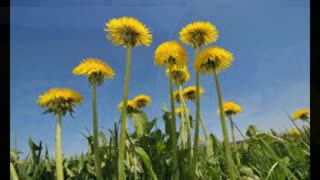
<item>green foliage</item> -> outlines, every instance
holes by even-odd
[[[291,179],[307,180],[310,176],[310,155],[308,147],[301,139],[305,140],[305,135],[309,133],[310,129],[306,127],[301,130],[303,134],[293,136],[287,133],[280,133],[273,130],[269,132],[262,132],[252,125],[248,127],[246,140],[237,143],[238,150],[241,160],[241,167],[236,166],[237,175],[239,180],[268,180]],[[130,180],[148,180],[153,179],[166,180],[171,178],[172,172],[171,140],[169,135],[170,131],[169,121],[171,120],[170,113],[165,111],[162,117],[166,127],[165,132],[155,126],[159,118],[148,120],[147,115],[141,112],[131,118],[135,121],[135,131],[127,134],[125,161],[126,178]],[[22,153],[15,150],[10,150],[10,161],[15,169],[20,179],[25,180],[39,179],[50,180],[55,180],[55,162],[54,158],[49,156],[49,151],[47,147],[43,148],[42,142],[37,143],[29,138],[30,154],[22,160],[18,156]],[[206,142],[199,146],[198,157],[196,164],[196,179],[202,179],[228,180],[228,177],[224,147],[222,142],[218,140],[214,134],[210,134]],[[95,171],[93,151],[93,137],[88,131],[88,135],[83,135],[88,144],[88,148],[86,152],[70,157],[64,157],[63,166],[65,179],[88,180],[95,179]],[[119,129],[118,125],[115,121],[113,128],[105,132],[99,132],[99,148],[101,153],[102,169],[102,173],[103,179],[117,180],[117,161],[118,157]],[[188,157],[189,149],[178,148],[178,161],[179,175],[180,179],[191,179],[190,161]]]

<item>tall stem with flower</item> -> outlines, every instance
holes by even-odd
[[[170,100],[171,112],[171,116],[172,118],[170,122],[171,122],[171,130],[173,150],[172,152],[173,152],[172,160],[173,162],[173,179],[174,179],[178,180],[179,178],[178,168],[177,151],[177,141],[176,124],[175,111],[173,93],[173,79],[171,75],[171,68],[169,68],[170,73],[169,74],[169,86]]]
[[[178,89],[179,103],[181,112],[180,125],[180,129],[182,149],[186,148],[185,147],[185,131],[187,130],[187,143],[188,149],[189,147],[189,143],[191,143],[189,136],[190,131],[188,126],[187,124],[187,129],[186,129],[185,130],[185,125],[188,120],[187,121],[188,115],[187,117],[185,111],[184,106],[182,100],[183,100],[182,89],[182,85],[178,85]]]
[[[229,142],[228,133],[225,116],[224,113],[220,113],[220,116],[222,129],[224,140],[224,144],[226,153],[227,163],[230,179],[235,180],[236,178],[236,176],[234,168],[234,163],[232,159],[232,156]],[[219,107],[221,112],[224,112],[222,104],[222,97],[221,93],[220,84],[217,75],[216,71],[214,71],[214,74],[216,86],[218,99],[219,103]]]
[[[119,146],[118,165],[118,178],[121,179],[125,179],[125,175],[124,173],[125,171],[123,162],[125,153],[125,145],[127,122],[127,105],[129,86],[130,73],[131,61],[131,46],[127,47],[127,54],[125,79],[124,83],[123,100],[122,99],[123,104],[121,116],[120,121],[121,126],[120,129],[120,141]]]
[[[238,166],[242,166],[241,165],[239,154],[237,148],[237,146],[235,138],[235,134],[234,130],[235,124],[233,121],[232,116],[234,116],[242,112],[242,110],[241,106],[231,101],[227,101],[229,102],[223,102],[223,108],[224,112],[223,112],[228,118],[230,122],[230,125],[232,137],[233,148],[235,152],[236,156],[236,161]],[[220,107],[218,110],[218,114],[220,111]],[[242,134],[240,130],[239,130],[241,134]]]
[[[87,76],[89,84],[92,85],[92,99],[93,131],[94,152],[95,164],[95,168],[96,178],[99,180],[103,179],[102,177],[101,164],[101,160],[99,146],[99,136],[97,110],[97,86],[101,86],[103,83],[105,78],[114,78],[115,73],[114,72],[112,68],[106,63],[99,59],[93,58],[89,58],[87,59],[86,59],[81,63],[73,69],[73,74],[76,75],[82,75]]]
[[[212,43],[216,41],[218,37],[218,32],[215,26],[213,25],[209,22],[194,22],[185,26],[179,33],[180,39],[184,44],[189,45],[193,47],[195,51],[195,59],[197,58],[199,49],[203,46]],[[193,178],[197,178],[195,176],[196,168],[196,164],[198,156],[197,152],[198,148],[199,129],[200,113],[199,87],[200,83],[200,77],[199,72],[197,69],[196,71],[196,121],[194,138],[194,142],[193,151],[194,151],[192,163],[191,162],[192,174]]]
[[[180,105],[180,129],[181,145],[183,150],[185,147],[185,120],[185,115],[183,106],[182,101],[183,101],[182,90],[182,85],[190,79],[190,75],[188,71],[186,66],[180,67],[176,65],[172,65],[174,66],[170,66],[166,71],[166,72],[170,79],[171,78],[172,78],[172,82],[176,84],[178,88],[178,91],[176,91],[172,94],[173,96],[172,98],[177,100]],[[173,108],[175,107],[173,106],[172,106]]]
[[[56,176],[57,180],[64,180],[63,167],[62,147],[61,144],[61,134],[62,116],[64,116],[67,112],[71,114],[71,116],[74,111],[73,112],[73,107],[81,103],[83,98],[82,97],[79,93],[71,89],[52,88],[43,94],[39,96],[37,103],[39,106],[46,109],[45,113],[51,113],[58,116],[57,120],[56,129],[56,140],[55,138],[56,146]]]
[[[189,110],[187,109],[183,94],[182,85],[179,85],[179,96],[180,102],[179,102],[182,109],[182,112],[180,113],[184,113],[184,116],[187,127],[186,129],[187,133],[187,147],[190,151],[189,156],[190,159],[192,155],[191,147],[192,149],[191,138],[191,126],[189,118]]]
[[[131,62],[131,49],[134,47],[143,45],[146,46],[150,46],[152,40],[152,36],[150,33],[149,29],[145,27],[145,25],[138,20],[132,17],[122,17],[118,18],[114,18],[107,22],[105,30],[108,33],[107,38],[116,46],[123,45],[127,50],[127,57],[124,87],[123,94],[123,108],[121,113],[120,141],[119,145],[118,166],[118,180],[124,180],[126,179],[124,162],[125,152],[126,127],[127,123],[127,104],[129,89],[130,70]]]
[[[216,87],[217,95],[218,98],[220,115],[222,131],[224,140],[225,152],[227,161],[227,165],[229,174],[229,178],[232,180],[236,179],[236,176],[234,164],[232,157],[229,141],[228,133],[223,105],[222,92],[221,93],[220,83],[218,77],[218,72],[228,68],[231,64],[233,60],[233,56],[231,52],[225,50],[225,49],[218,47],[210,47],[210,46],[206,48],[198,55],[196,60],[194,64],[195,69],[204,74],[209,74],[213,73]]]
[[[176,124],[175,111],[174,104],[173,89],[172,85],[174,80],[177,81],[176,76],[174,73],[173,75],[174,69],[182,68],[182,69],[186,67],[187,63],[187,53],[185,49],[178,42],[174,41],[167,41],[165,42],[164,42],[158,46],[155,52],[155,64],[159,66],[161,66],[167,68],[167,73],[169,77],[169,90],[170,96],[171,112],[171,116],[172,118],[170,122],[171,124],[171,130],[172,152],[172,168],[173,176],[172,178],[176,180],[179,179],[178,163],[177,154],[177,143]]]

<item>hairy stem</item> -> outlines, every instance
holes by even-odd
[[[239,154],[237,148],[237,146],[235,136],[234,127],[234,123],[232,119],[232,117],[230,114],[228,117],[230,122],[232,137],[233,144],[236,155],[236,161],[238,166],[240,167],[241,164]]]
[[[125,168],[124,164],[125,146],[126,133],[127,123],[127,104],[128,96],[129,82],[130,76],[131,56],[131,47],[127,47],[127,53],[126,66],[125,79],[123,95],[123,99],[122,104],[123,102],[121,118],[120,140],[119,147],[118,166],[118,179],[121,180],[125,180]]]
[[[237,130],[240,134],[245,141],[246,139],[246,137],[245,136],[239,128],[235,122],[231,119],[230,119],[233,125]]]
[[[102,180],[101,165],[100,153],[99,148],[99,137],[98,132],[99,134],[98,127],[97,110],[97,104],[96,93],[96,89],[97,85],[95,81],[92,85],[92,100],[93,118],[93,123],[94,141],[94,151],[95,165],[95,169],[96,177],[98,180]]]
[[[62,118],[62,114],[60,113],[59,112],[56,127],[56,172],[57,180],[64,180],[63,167],[62,149],[61,140],[61,130]]]
[[[200,116],[200,121],[202,128],[205,138],[206,142],[208,137],[208,136],[206,128],[203,120],[202,116]]]
[[[185,119],[186,121],[185,116],[183,105],[181,101],[180,101],[179,105],[180,105],[181,114],[180,119],[180,130],[181,144],[181,148],[184,149],[185,149]],[[179,99],[182,99],[182,95],[181,90],[182,92],[182,86],[180,85],[178,85],[179,91]]]
[[[194,139],[193,150],[192,167],[192,174],[194,180],[196,176],[196,164],[198,156],[198,144],[199,130],[200,112],[200,103],[199,90],[200,76],[199,72],[196,72],[196,95],[195,99],[196,107],[196,119],[195,128]],[[197,47],[195,50],[195,58],[197,57],[199,49]]]
[[[183,112],[185,113],[185,119],[187,126],[187,147],[190,151],[190,153],[188,153],[188,158],[190,161],[188,162],[191,162],[192,155],[192,151],[191,136],[191,126],[189,118],[189,113],[187,109],[186,104],[182,95],[182,87],[183,86],[179,87],[179,94],[181,103],[183,108]]]
[[[219,113],[220,115],[222,130],[224,141],[225,151],[227,162],[227,167],[230,180],[234,180],[236,179],[236,175],[234,167],[234,163],[232,159],[232,156],[229,141],[227,126],[225,117],[225,113]],[[216,70],[214,70],[214,76],[216,87],[219,104],[219,106],[220,112],[224,112],[223,105],[222,95],[221,92],[220,85],[218,77]]]
[[[172,169],[173,171],[173,178],[174,180],[178,180],[179,178],[178,166],[177,155],[177,145],[176,130],[176,126],[175,109],[174,105],[173,88],[173,80],[171,74],[171,70],[170,68],[169,81],[169,89],[170,95],[171,113],[172,117],[171,122],[172,142],[172,149],[173,147],[172,154],[172,161],[173,165]]]

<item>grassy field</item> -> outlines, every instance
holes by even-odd
[[[288,179],[309,179],[309,166],[310,160],[309,147],[309,128],[300,129],[301,133],[295,129],[279,134],[273,131],[265,132],[260,132],[254,126],[250,126],[244,135],[246,139],[232,146],[233,159],[236,163],[236,156],[240,156],[240,163],[236,165],[236,171],[239,179],[249,180],[259,179],[264,180],[271,179],[275,180]],[[169,129],[165,132],[155,128],[155,123],[161,119],[148,120],[146,115],[142,112],[131,117],[136,123],[137,130],[135,132],[128,134],[126,142],[125,170],[127,179],[169,179],[172,175],[171,140],[168,135]],[[17,172],[19,179],[55,179],[55,160],[50,158],[48,150],[41,143],[34,143],[31,138],[29,142],[31,154],[24,159],[19,159],[19,151],[11,150],[10,155],[11,162]],[[211,133],[206,140],[200,141],[199,156],[196,166],[196,173],[197,179],[228,179],[227,174],[225,154],[223,144]],[[102,165],[102,173],[104,179],[117,179],[117,161],[119,125],[115,123],[114,128],[106,132],[100,132],[99,136],[100,144],[99,149],[101,153]],[[65,179],[95,179],[95,172],[93,150],[93,136],[86,136],[88,143],[88,149],[85,154],[77,155],[63,160],[63,170],[65,175]],[[190,162],[187,155],[189,149],[182,149],[179,145],[178,154],[178,162],[180,179],[190,179]],[[164,112],[163,118],[168,128],[169,124],[168,112]],[[110,138],[106,139],[106,133],[109,133]]]

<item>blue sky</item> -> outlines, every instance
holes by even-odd
[[[243,112],[234,119],[243,132],[250,124],[255,124],[259,129],[266,130],[273,128],[279,131],[292,126],[284,113],[310,107],[310,72],[310,14],[309,2],[300,0],[245,1],[181,0],[174,1],[136,0],[91,1],[79,0],[61,1],[11,0],[11,21],[10,114],[10,144],[12,148],[15,133],[18,140],[18,150],[29,152],[28,138],[32,137],[36,142],[41,141],[49,146],[50,154],[54,154],[54,143],[56,119],[51,114],[42,115],[43,110],[36,105],[37,96],[52,87],[65,87],[75,89],[84,96],[84,103],[75,108],[76,114],[74,119],[67,115],[63,120],[63,152],[67,155],[86,151],[87,141],[81,134],[87,127],[92,133],[91,96],[91,89],[85,77],[72,76],[72,70],[83,58],[92,57],[103,59],[113,68],[116,74],[115,79],[111,80],[107,79],[102,87],[98,87],[98,111],[99,127],[111,128],[114,120],[120,118],[117,106],[122,97],[125,63],[125,48],[116,47],[106,40],[104,30],[105,24],[109,19],[124,16],[132,16],[149,26],[153,35],[153,41],[151,47],[138,47],[133,49],[129,99],[141,93],[152,96],[153,104],[145,109],[150,119],[161,115],[162,102],[169,105],[168,92],[168,80],[163,69],[154,65],[153,56],[155,49],[161,42],[169,40],[178,40],[178,32],[187,24],[194,21],[210,21],[218,28],[220,36],[215,44],[232,52],[235,59],[231,67],[220,74],[220,78],[224,100],[235,101],[243,107]],[[220,120],[216,112],[218,106],[213,76],[201,76],[201,85],[207,91],[201,99],[201,112],[208,130],[221,138]],[[194,56],[192,48],[186,47],[189,57],[189,68],[191,72],[191,79],[186,85],[194,85],[194,72],[192,67]],[[189,103],[188,106],[194,115],[193,104]],[[158,127],[163,127],[162,119],[159,119]],[[128,128],[132,132],[132,124]]]

